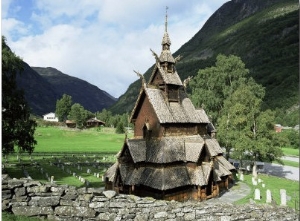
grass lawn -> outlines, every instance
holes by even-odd
[[[124,134],[115,134],[112,128],[104,128],[100,131],[94,128],[93,129],[83,130],[72,129],[61,127],[37,127],[35,133],[35,138],[37,142],[34,152],[67,152],[71,153],[80,152],[108,152],[115,153],[119,151],[122,147],[125,138]]]
[[[286,160],[281,160],[283,163],[283,165],[295,167],[299,167],[299,162],[292,161]],[[276,161],[273,163],[277,163],[280,164],[280,163]]]
[[[280,189],[284,189],[286,190],[287,198],[287,205],[292,208],[295,208],[295,204],[297,207],[299,211],[299,181],[294,181],[283,178],[276,177],[263,174],[259,174],[258,177],[262,180],[265,185],[264,189],[262,186],[262,183],[260,183],[256,186],[252,186],[252,175],[250,174],[248,175],[244,175],[244,182],[250,187],[251,187],[250,195],[249,195],[242,199],[236,202],[236,204],[242,204],[249,203],[250,199],[254,199],[254,193],[256,188],[260,189],[261,199],[262,200],[255,200],[255,202],[261,204],[266,203],[266,190],[268,189],[271,191],[272,197],[274,201],[278,205],[280,205]]]
[[[298,156],[299,158],[299,148],[296,149],[287,147],[283,147],[282,150],[284,155],[287,156]]]

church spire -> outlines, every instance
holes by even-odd
[[[164,48],[164,45],[168,45],[168,49],[169,47],[171,44],[171,43],[167,30],[167,13],[168,7],[166,7],[166,11],[165,22],[165,31],[162,41],[162,46],[164,51],[165,46]]]
[[[168,7],[166,5],[166,10],[165,23],[165,32],[167,32],[167,13]]]

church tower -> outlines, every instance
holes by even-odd
[[[171,42],[167,29],[168,22],[166,14],[165,29],[162,41],[162,50],[160,56],[151,50],[155,58],[155,65],[148,83],[144,82],[144,77],[139,74],[143,80],[142,87],[130,118],[134,126],[134,137],[130,139],[126,138],[115,164],[108,169],[104,176],[106,189],[112,189],[120,193],[142,196],[149,196],[160,199],[184,201],[189,199],[202,200],[218,196],[220,192],[229,188],[234,168],[223,156],[223,152],[218,142],[211,133],[212,125],[203,109],[196,109],[187,95],[183,84],[176,70],[176,64],[181,56],[174,58],[170,50]]]

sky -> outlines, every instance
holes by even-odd
[[[53,67],[66,74],[87,81],[117,98],[125,93],[131,83],[139,79],[133,70],[144,73],[155,63],[150,48],[159,55],[161,51],[161,42],[164,32],[166,10],[168,6],[168,32],[172,43],[170,49],[172,53],[176,52],[181,46],[192,38],[201,28],[210,16],[228,0],[147,0],[143,1],[139,0],[2,0],[1,11],[1,33],[6,37],[8,46],[27,63],[33,67]]]

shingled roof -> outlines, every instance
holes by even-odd
[[[209,177],[211,170],[210,164],[204,164],[195,168],[190,168],[184,165],[175,167],[167,167],[163,168],[151,167],[141,167],[137,168],[125,166],[120,164],[120,171],[122,179],[125,185],[144,185],[155,189],[162,190],[166,190],[171,189],[182,186],[193,185],[207,185]]]
[[[209,120],[204,110],[196,110],[194,106],[191,101],[184,92],[180,92],[180,102],[172,102],[166,103],[164,97],[162,90],[151,88],[144,88],[144,93],[146,93],[149,100],[158,118],[160,123],[209,123]],[[133,111],[132,116],[133,117],[137,108],[139,102],[141,102],[142,94],[141,92]]]
[[[159,139],[152,140],[147,143],[142,139],[134,139],[126,140],[126,145],[122,148],[128,148],[130,152],[132,158],[135,163],[140,162],[163,163],[169,163],[178,161],[189,162],[196,162],[199,158],[201,152],[204,145],[204,139],[199,135],[192,136],[168,137],[163,137]]]

